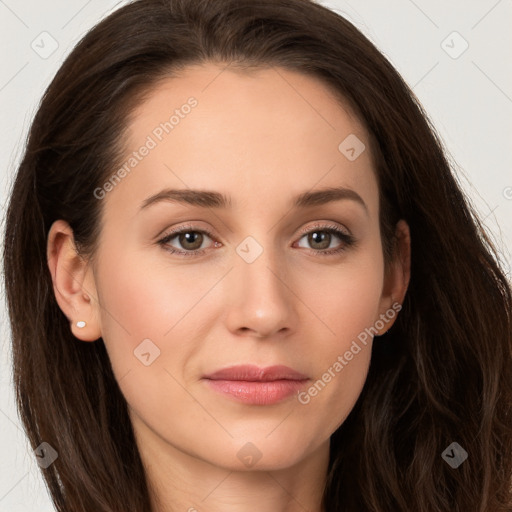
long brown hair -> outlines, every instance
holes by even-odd
[[[4,254],[4,276],[12,333],[14,382],[20,415],[33,448],[46,440],[60,455],[43,473],[56,507],[61,512],[146,512],[151,510],[148,487],[124,400],[117,384],[102,339],[94,343],[78,343],[56,301],[46,260],[47,234],[55,219],[68,221],[83,257],[93,257],[99,233],[102,203],[93,194],[121,164],[124,137],[130,114],[156,82],[187,65],[216,60],[243,69],[261,66],[278,66],[315,76],[352,107],[369,132],[380,196],[380,223],[386,263],[392,255],[394,224],[403,217],[410,225],[412,249],[411,279],[401,313],[391,331],[374,345],[368,378],[358,401],[343,425],[332,436],[324,506],[328,512],[431,512],[499,512],[512,510],[512,290],[499,263],[500,257],[454,177],[445,149],[415,95],[384,56],[348,20],[309,0],[137,0],[121,8],[96,25],[71,52],[46,91],[34,119],[26,148],[14,181],[6,218]],[[440,454],[455,441],[468,453],[468,459],[454,470]]]

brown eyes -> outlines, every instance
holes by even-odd
[[[192,226],[185,226],[172,231],[159,240],[158,244],[162,246],[165,250],[173,254],[186,257],[200,255],[211,249],[201,247],[208,237],[214,241],[214,247],[218,247],[222,245],[214,239],[214,235],[205,229],[196,229]],[[322,225],[309,228],[301,233],[301,237],[299,241],[306,237],[306,242],[310,247],[305,247],[320,255],[333,255],[338,254],[344,251],[355,243],[354,237],[334,225]],[[339,238],[342,243],[338,247],[330,248],[332,242],[335,238]],[[168,244],[175,240],[181,247],[180,249]]]

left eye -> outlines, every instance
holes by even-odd
[[[313,250],[322,251],[326,249],[331,249],[331,242],[333,241],[333,237],[346,241],[347,235],[341,231],[337,229],[328,228],[318,229],[318,228],[309,231],[303,235],[299,241],[306,237],[307,242]]]

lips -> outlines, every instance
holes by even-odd
[[[303,380],[308,379],[308,377],[286,366],[281,365],[262,368],[252,365],[241,365],[225,368],[204,377],[211,380],[227,380],[238,381],[261,382],[266,382],[278,380]]]
[[[277,403],[298,392],[310,380],[307,376],[287,366],[279,365],[262,368],[252,365],[241,365],[224,368],[207,375],[203,378],[210,388],[220,393],[238,401],[254,405],[268,405]]]

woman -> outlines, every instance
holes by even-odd
[[[506,511],[512,507],[512,388],[511,292],[496,252],[454,178],[441,145],[422,108],[397,72],[369,41],[346,20],[310,0],[249,1],[138,0],[118,10],[90,31],[66,60],[43,97],[13,188],[6,220],[4,273],[13,338],[14,374],[19,410],[58,511],[265,511]]]

